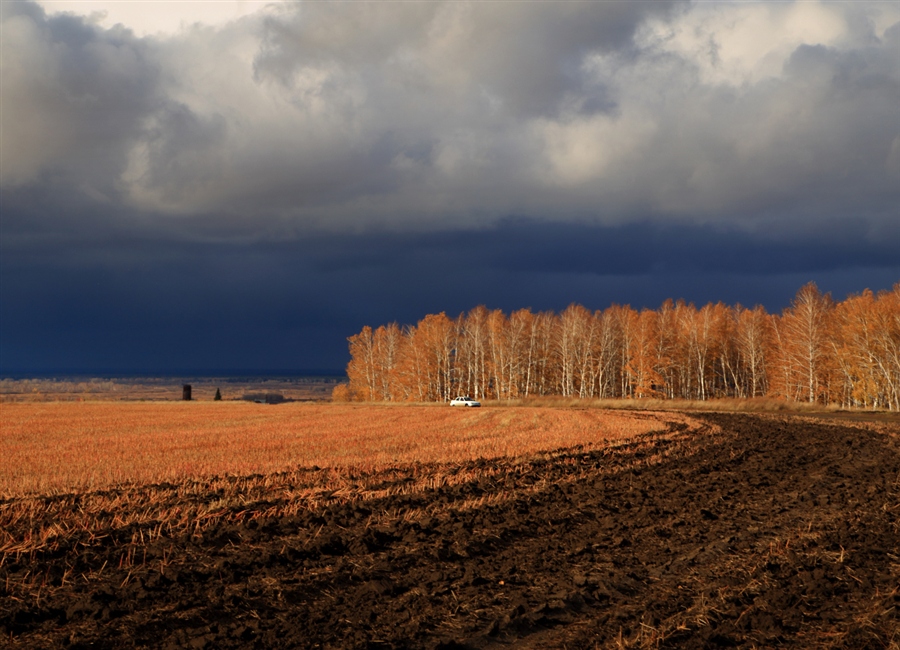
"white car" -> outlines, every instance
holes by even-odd
[[[467,396],[461,396],[451,400],[450,405],[453,406],[480,407],[481,403]]]

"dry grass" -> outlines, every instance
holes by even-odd
[[[334,502],[370,501],[397,494],[408,494],[480,480],[515,486],[519,472],[529,473],[529,459],[566,457],[572,447],[599,448],[614,454],[620,445],[654,447],[653,439],[679,437],[710,428],[678,414],[612,413],[596,410],[523,409],[459,409],[435,406],[417,408],[363,405],[263,405],[236,403],[40,403],[4,405],[0,417],[0,479],[5,499],[0,499],[0,564],[45,552],[98,545],[105,539],[123,550],[120,566],[131,567],[138,549],[155,540],[187,534],[199,535],[219,523],[290,516]],[[477,501],[434,505],[439,511],[483,506]],[[516,456],[498,464],[465,465],[468,460]],[[402,514],[382,511],[372,515],[373,523]],[[404,517],[439,514],[426,510],[404,513]],[[640,461],[651,465],[663,458],[657,453]],[[502,490],[489,498],[503,500],[510,495]]]
[[[547,397],[530,397],[525,399],[493,403],[489,402],[485,405],[502,405],[586,408],[598,408],[612,410],[622,410],[657,411],[664,410],[718,412],[746,412],[750,413],[767,412],[802,413],[833,413],[841,411],[837,404],[824,405],[816,403],[797,402],[767,397],[747,398],[719,398],[704,400],[664,399],[583,399],[575,397],[545,396]],[[865,413],[863,410],[853,412]]]
[[[0,498],[101,489],[131,483],[155,483],[221,475],[265,474],[297,467],[348,467],[371,471],[411,462],[453,462],[518,455],[577,445],[602,445],[665,428],[658,418],[646,413],[540,408],[466,409],[437,406],[410,408],[365,405],[289,404],[270,406],[247,403],[188,403],[60,402],[56,403],[6,403],[0,409]]]
[[[581,455],[570,448],[487,464],[443,463],[406,465],[374,472],[362,472],[354,468],[297,469],[290,471],[247,476],[213,477],[168,483],[124,486],[116,489],[50,496],[27,496],[0,502],[0,568],[9,561],[32,560],[42,553],[71,552],[108,543],[123,550],[123,566],[130,566],[138,549],[157,540],[201,535],[217,525],[285,518],[338,503],[372,502],[399,495],[413,495],[442,488],[486,481],[500,488],[488,494],[397,510],[374,509],[366,525],[386,524],[398,519],[412,520],[492,505],[548,488],[547,480],[520,484],[521,477],[533,475],[535,462],[551,459],[555,462],[577,464]],[[683,430],[679,426],[632,441],[607,445],[602,452],[612,457],[644,449],[646,453],[639,459],[611,462],[610,472],[652,466],[691,447],[695,430]],[[672,445],[657,447],[660,439],[672,440]],[[577,473],[563,482],[575,482]]]

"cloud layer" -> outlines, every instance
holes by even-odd
[[[850,292],[888,288],[900,279],[900,12],[898,3],[532,2],[304,2],[263,5],[234,19],[150,35],[75,14],[51,14],[28,1],[2,3],[0,122],[0,370],[238,368],[334,368],[346,364],[346,338],[366,324],[414,322],[426,313],[464,311],[476,306],[561,310],[572,301],[597,309],[615,302],[656,308],[667,297],[783,308],[801,285],[813,279],[840,299]]]
[[[293,228],[357,229],[363,227],[468,228],[514,215],[549,220],[585,219],[609,223],[654,219],[813,231],[830,219],[851,214],[880,237],[892,226],[900,188],[900,9],[890,3],[339,3],[277,4],[221,26],[192,26],[172,35],[138,38],[123,27],[104,29],[72,14],[48,16],[35,4],[10,2],[3,15],[3,189],[38,183],[162,215],[288,219]]]

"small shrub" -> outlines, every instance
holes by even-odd
[[[331,398],[333,402],[349,402],[350,398],[349,387],[347,383],[341,383],[336,385],[332,391]]]

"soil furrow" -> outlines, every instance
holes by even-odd
[[[145,545],[142,559],[122,560],[130,547],[114,535],[25,558],[7,557],[0,569],[0,631],[13,647],[295,647],[300,648],[757,647],[896,648],[900,642],[900,456],[898,437],[860,427],[793,417],[704,413],[702,431],[673,423],[668,434],[645,436],[633,444],[605,450],[568,449],[537,457],[468,463],[469,480],[364,500],[326,499],[321,506],[292,516],[219,521],[202,531]],[[275,494],[262,510],[279,504]],[[401,485],[402,470],[390,480]]]

